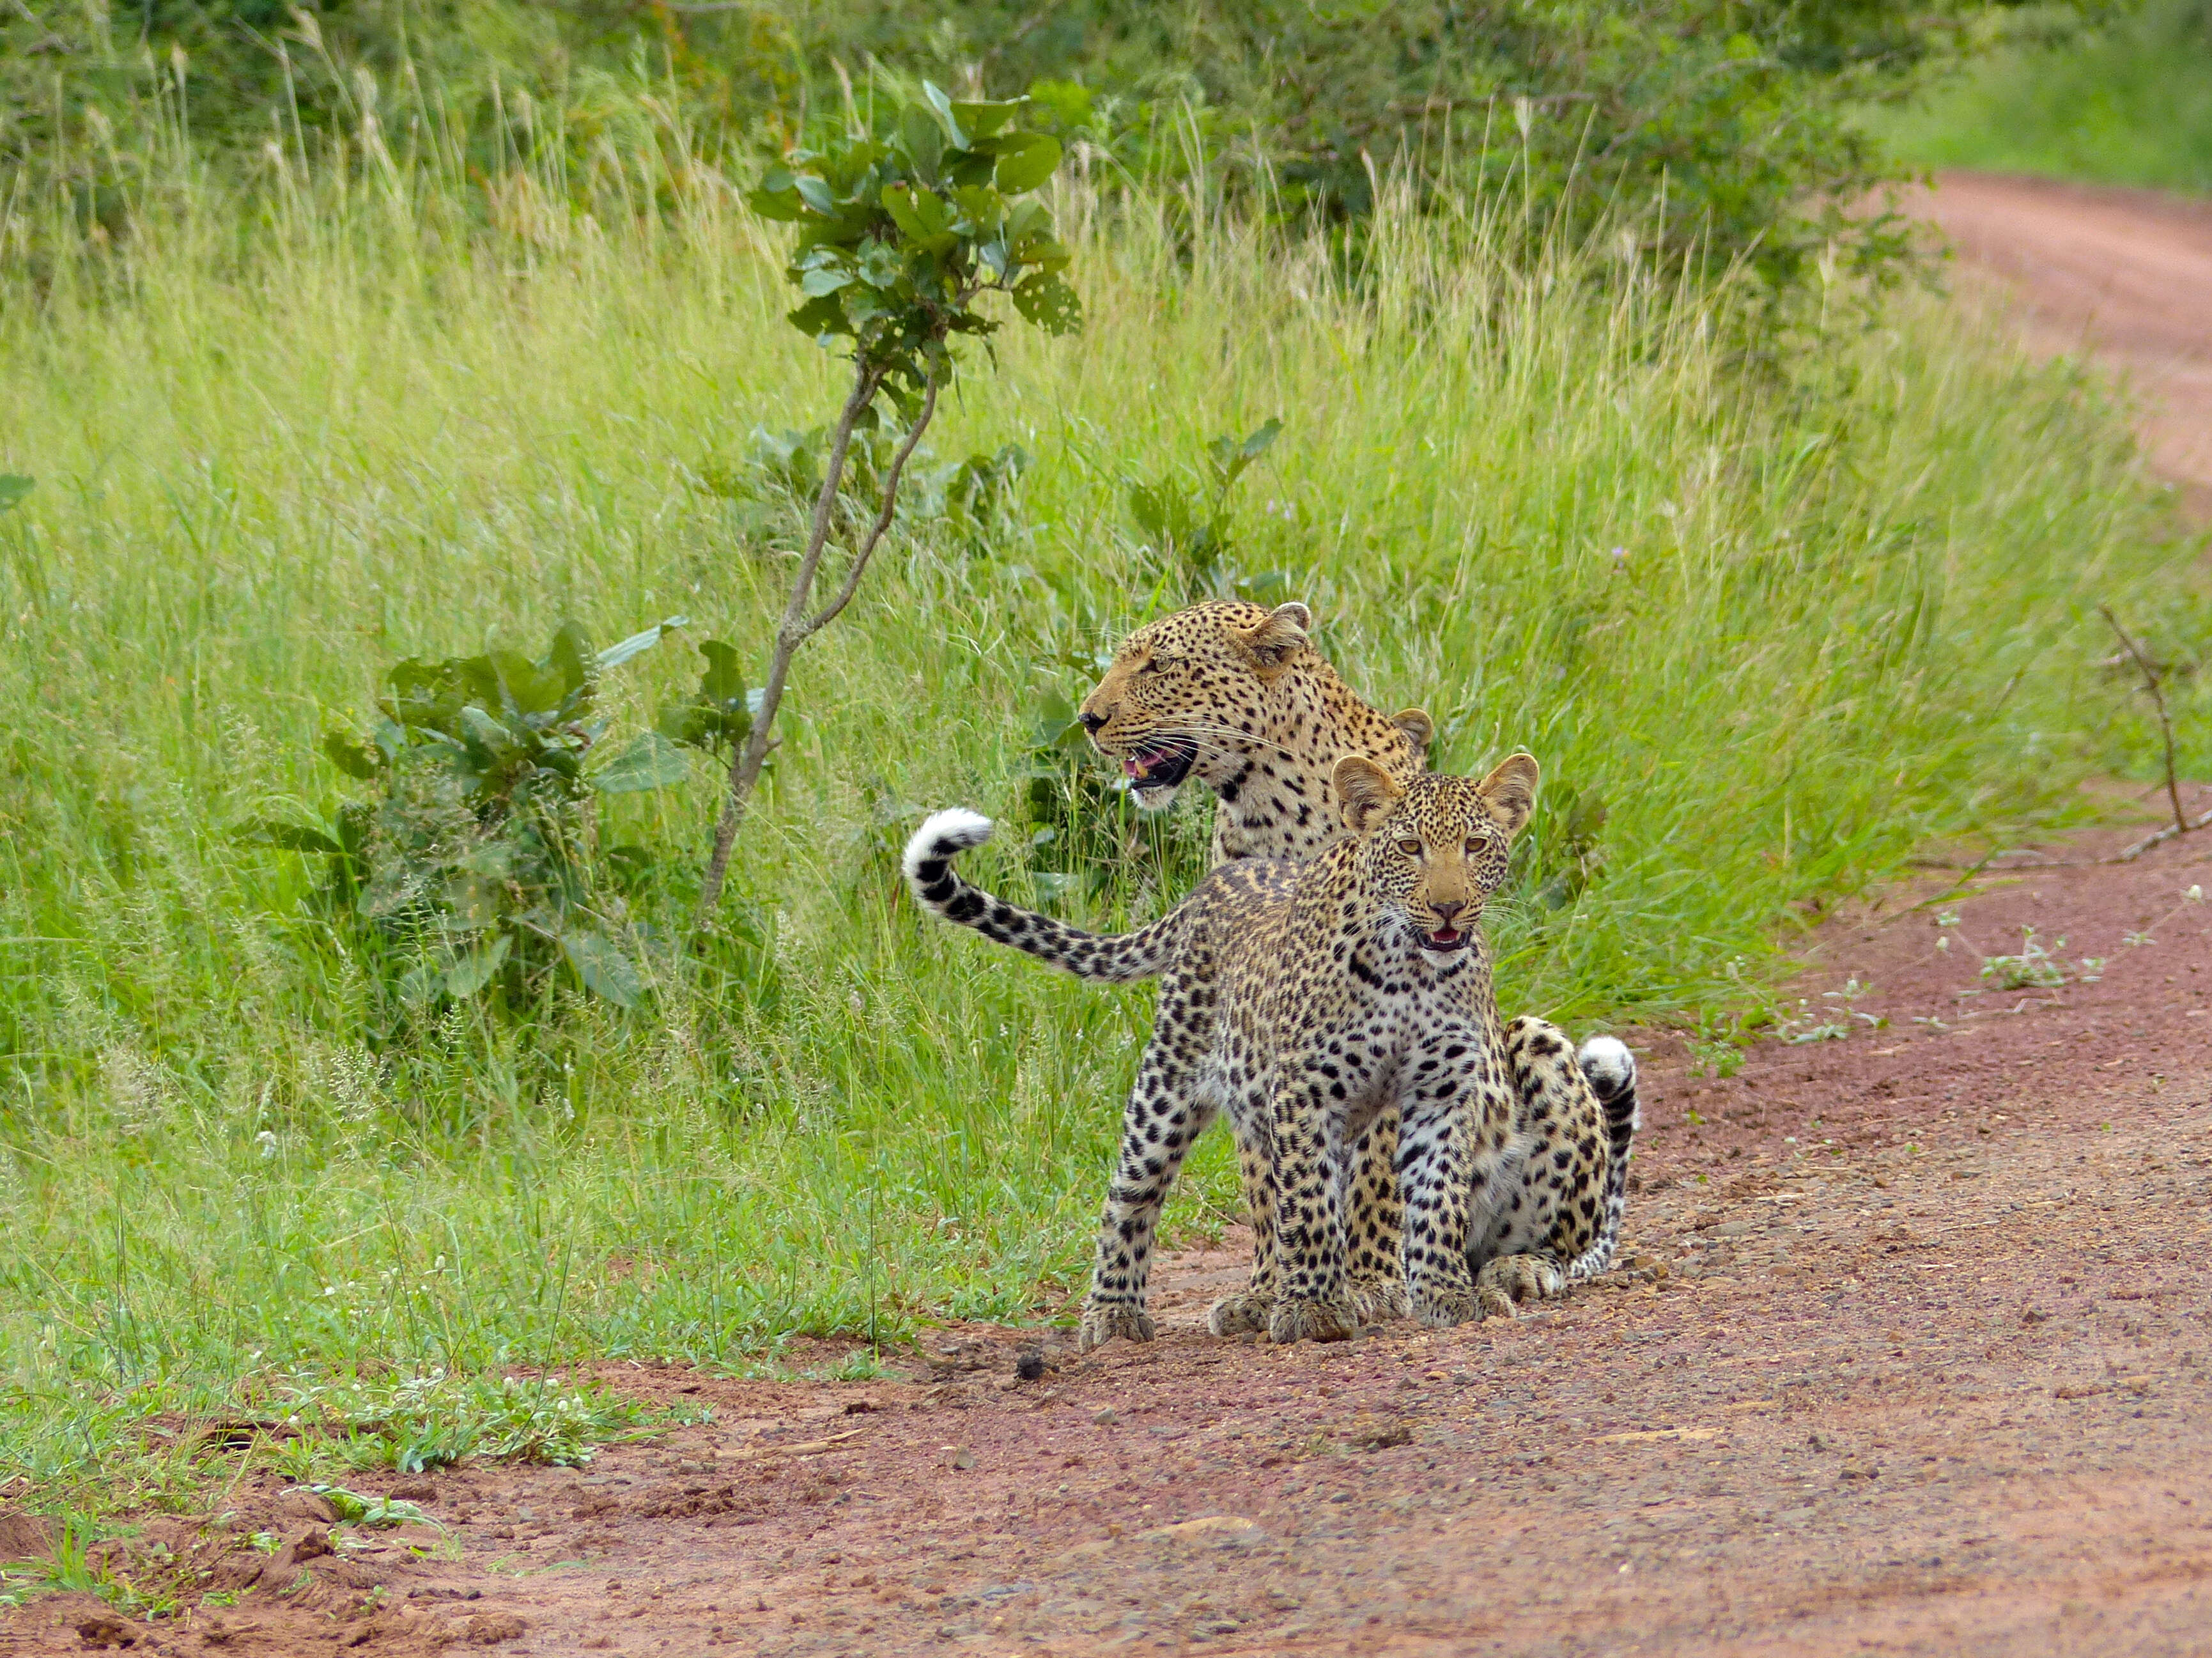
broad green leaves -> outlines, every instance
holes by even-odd
[[[720,641],[707,640],[698,647],[708,665],[696,690],[687,700],[662,707],[656,719],[654,735],[668,743],[712,750],[745,740],[762,708],[762,692],[746,689],[737,650]]]
[[[1030,100],[956,100],[926,82],[921,100],[901,108],[880,134],[843,137],[818,150],[797,150],[768,172],[747,200],[763,216],[799,228],[787,275],[805,299],[789,320],[825,345],[848,340],[859,361],[912,395],[927,380],[947,377],[951,336],[989,334],[1000,325],[975,307],[983,292],[1006,292],[1020,317],[1054,334],[1079,327],[1081,306],[1063,276],[1071,255],[1055,236],[1049,208],[1024,197],[1049,181],[1064,156],[1059,139],[1023,125]]]
[[[325,909],[360,926],[392,966],[398,998],[417,1008],[475,997],[501,985],[512,995],[532,995],[552,969],[564,965],[587,993],[626,1007],[637,1004],[645,989],[620,907],[603,896],[589,804],[593,795],[619,795],[668,787],[689,774],[689,758],[669,736],[650,730],[617,744],[606,743],[607,721],[593,711],[601,677],[650,649],[686,619],[675,616],[595,653],[576,623],[562,625],[541,657],[507,648],[435,660],[409,659],[391,669],[368,741],[338,730],[325,735],[322,751],[348,777],[372,786],[374,799],[343,807],[331,824],[258,821],[241,827],[241,841],[330,859],[331,879],[319,897]]]

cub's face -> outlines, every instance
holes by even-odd
[[[1303,604],[1289,604],[1273,610],[1238,602],[1209,602],[1172,615],[1137,631],[1122,645],[1106,676],[1083,701],[1078,715],[1099,751],[1121,761],[1136,804],[1147,810],[1164,809],[1193,772],[1211,783],[1233,773],[1239,759],[1232,745],[1264,720],[1269,687],[1306,646],[1310,615]]]
[[[1361,841],[1359,860],[1370,890],[1387,912],[1403,920],[1422,953],[1440,963],[1468,949],[1484,905],[1505,878],[1512,841],[1532,811],[1539,771],[1534,758],[1519,753],[1480,780],[1422,774],[1401,787],[1381,768],[1360,756],[1346,756],[1338,763],[1335,782],[1349,828]]]

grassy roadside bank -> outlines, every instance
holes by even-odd
[[[1824,343],[1781,381],[1730,373],[1717,306],[1618,272],[1604,284],[1516,279],[1483,254],[1480,228],[1383,222],[1373,276],[1348,289],[1322,252],[1209,223],[1188,246],[1144,216],[1080,223],[1088,329],[1066,344],[1011,334],[932,437],[939,463],[1015,441],[1036,456],[1012,518],[981,537],[922,522],[879,560],[860,602],[803,660],[785,742],[698,981],[672,971],[638,1013],[561,993],[538,1008],[392,1027],[361,958],[316,919],[302,859],[237,843],[235,824],[329,805],[345,788],[315,748],[398,657],[540,641],[568,616],[604,643],[676,611],[763,658],[783,571],[775,530],[714,487],[753,428],[811,425],[832,408],[832,367],[787,327],[764,229],[719,194],[634,227],[519,207],[509,239],[461,240],[398,196],[281,197],[257,225],[211,200],[0,299],[0,377],[14,403],[0,466],[38,483],[0,522],[0,694],[17,714],[0,756],[0,1470],[49,1503],[100,1503],[118,1475],[158,1494],[204,1477],[188,1460],[144,1450],[151,1413],[222,1406],[305,1378],[658,1356],[744,1363],[788,1332],[900,1330],[930,1315],[1026,1315],[1079,1291],[1098,1184],[1148,999],[1065,983],[918,920],[896,894],[891,851],[921,810],[959,802],[1019,822],[1041,705],[1086,685],[1097,647],[1181,598],[1127,520],[1127,484],[1191,466],[1212,434],[1285,422],[1241,506],[1237,566],[1312,603],[1335,660],[1377,702],[1428,706],[1455,768],[1526,745],[1547,767],[1540,867],[1578,874],[1495,915],[1507,1004],[1569,1018],[1666,1020],[1723,1030],[1762,1004],[1784,920],[1887,872],[1921,841],[2069,812],[2075,780],[2148,752],[2094,605],[2185,635],[2186,550],[2165,542],[2119,421],[2063,368],[2032,369],[1939,301],[1916,297]],[[684,787],[606,804],[602,837],[647,848],[662,872],[632,896],[641,917],[677,924],[715,799],[703,768]],[[680,643],[644,657],[611,689],[632,718],[696,673]],[[1058,907],[1117,925],[1163,899],[1141,880],[1057,893]],[[1217,1137],[1177,1200],[1183,1220],[1233,1200],[1232,1164]],[[977,865],[1019,887],[1019,836]]]

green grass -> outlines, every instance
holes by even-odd
[[[2212,195],[2212,13],[2202,0],[2149,0],[2140,10],[2123,15],[2089,39],[2052,48],[2024,42],[1994,52],[1916,106],[1881,114],[1874,124],[1901,155],[1916,165],[2025,173],[2067,179]]]
[[[1017,440],[1036,453],[1017,532],[979,554],[923,526],[880,556],[859,603],[801,657],[776,769],[741,844],[723,936],[636,1015],[577,1000],[393,1031],[359,960],[316,920],[302,860],[237,844],[231,825],[334,802],[342,781],[314,753],[325,723],[357,716],[395,658],[542,640],[571,615],[604,641],[679,610],[763,659],[786,568],[698,479],[737,455],[750,428],[825,419],[839,374],[786,325],[771,239],[717,190],[694,187],[659,217],[582,220],[513,191],[507,234],[461,234],[436,199],[307,182],[248,212],[209,185],[113,246],[0,274],[0,469],[39,479],[0,531],[0,1467],[52,1504],[190,1500],[208,1465],[144,1431],[154,1412],[232,1411],[306,1378],[482,1373],[612,1356],[754,1363],[790,1333],[897,1333],[931,1316],[1050,1316],[1081,1289],[1095,1208],[1149,998],[1079,986],[915,914],[896,890],[893,848],[921,809],[957,803],[1015,816],[1037,705],[1087,683],[1076,661],[1166,605],[1123,519],[1126,479],[1188,463],[1212,433],[1286,422],[1243,507],[1244,565],[1289,569],[1343,671],[1382,707],[1425,704],[1455,769],[1528,746],[1553,789],[1604,798],[1599,876],[1568,909],[1508,903],[1493,918],[1509,1009],[1716,1026],[1761,1006],[1794,920],[1940,837],[2067,814],[2077,778],[2150,753],[2091,606],[2107,600],[2173,648],[2202,649],[2183,569],[2113,410],[2069,369],[2031,367],[1934,299],[1902,300],[1863,331],[1841,327],[1782,375],[1732,373],[1727,303],[1562,268],[1520,282],[1483,257],[1480,228],[1381,224],[1378,275],[1348,292],[1322,252],[1208,222],[1186,246],[1147,217],[1074,201],[1089,329],[1064,344],[1010,330],[940,417],[939,459]],[[704,771],[686,788],[610,805],[602,833],[655,847],[679,874],[643,914],[676,926],[716,800]],[[1176,1224],[1227,1212],[1234,1168],[1215,1135],[1175,1202]],[[623,671],[617,710],[635,719],[693,671],[666,647]],[[1124,887],[1085,915],[1116,926],[1173,896]],[[978,870],[1020,884],[1004,841]]]

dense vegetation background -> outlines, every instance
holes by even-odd
[[[2106,16],[2086,32],[2075,30],[2071,13],[2048,7],[2022,14],[2009,38],[1962,75],[1932,87],[1931,94],[1875,117],[1869,129],[1915,163],[2015,173],[2212,195],[2212,6],[2201,0],[2147,0],[2142,5]],[[2055,42],[2045,33],[2054,24],[2061,33]]]
[[[1511,896],[1490,918],[1511,1007],[1683,1028],[1712,1063],[1793,1009],[1778,979],[1795,925],[1947,836],[1979,845],[2080,813],[2084,776],[2148,774],[2156,750],[2094,606],[2114,605],[2175,665],[2191,771],[2204,773],[2202,593],[2114,407],[2077,369],[2034,367],[1920,286],[1878,291],[1897,244],[1879,215],[1839,216],[1889,166],[1851,113],[1982,41],[1980,9],[1893,6],[1042,7],[531,8],[484,5],[88,9],[30,3],[0,16],[0,695],[11,711],[0,756],[0,1467],[52,1504],[188,1493],[210,1468],[143,1427],[155,1412],[295,1396],[337,1379],[470,1372],[612,1354],[763,1363],[791,1332],[898,1333],[941,1313],[1055,1316],[1080,1289],[1094,1206],[1148,999],[1070,984],[915,916],[896,890],[894,851],[922,810],[963,802],[1010,825],[979,868],[1006,888],[1103,926],[1158,913],[1203,860],[1204,806],[1135,830],[1066,715],[1127,627],[1210,591],[1304,598],[1336,662],[1377,703],[1429,707],[1453,768],[1531,748],[1547,786]],[[1074,343],[1011,331],[971,357],[892,539],[853,610],[802,659],[780,749],[713,928],[689,928],[717,784],[703,758],[668,786],[595,798],[562,890],[639,963],[640,993],[613,997],[559,960],[425,999],[396,926],[313,841],[377,802],[325,741],[369,738],[395,662],[512,647],[534,656],[568,620],[600,647],[680,613],[686,625],[598,685],[617,736],[693,693],[710,635],[757,676],[841,367],[785,324],[784,232],[744,204],[760,161],[803,135],[871,119],[921,75],[988,92],[1031,87],[1071,151],[1053,192],[1088,320]],[[1218,1139],[1201,1149],[1173,1221],[1214,1224],[1236,1200]],[[1209,441],[1282,428],[1231,491],[1209,473]]]

